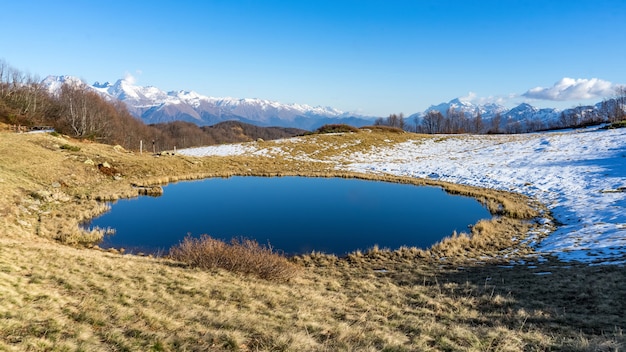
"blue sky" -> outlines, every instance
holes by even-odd
[[[241,0],[171,1],[43,1],[21,0],[3,4],[0,37],[0,58],[16,68],[42,78],[48,75],[75,75],[90,83],[116,80],[131,75],[138,85],[151,85],[167,91],[184,89],[215,97],[261,98],[283,102],[327,106],[379,116],[402,112],[408,115],[444,101],[459,97],[478,103],[497,101],[509,106],[525,101],[537,106],[568,107],[601,100],[609,95],[615,85],[626,84],[626,0],[557,1],[543,0],[454,1],[450,0],[335,0],[245,1]]]

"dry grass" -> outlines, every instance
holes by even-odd
[[[232,175],[294,175],[356,177],[420,184],[424,181],[382,176],[358,175],[337,172],[325,158],[407,140],[405,134],[363,131],[349,134],[308,136],[290,146],[291,154],[275,158],[258,157],[190,158],[175,156],[157,157],[128,153],[112,147],[47,135],[24,135],[0,133],[0,273],[0,350],[14,351],[136,351],[382,351],[618,351],[624,349],[626,271],[621,266],[591,266],[539,260],[525,244],[524,235],[533,224],[526,219],[545,209],[519,195],[435,183],[451,192],[470,195],[484,202],[499,218],[474,225],[470,234],[459,234],[429,249],[405,248],[390,251],[374,248],[342,258],[316,253],[289,259],[300,271],[289,281],[274,282],[221,269],[203,270],[168,259],[116,254],[84,248],[92,238],[78,227],[79,222],[105,210],[99,200],[136,196],[139,186],[151,186],[179,180]],[[118,171],[121,178],[101,173],[96,166],[106,162]],[[293,157],[318,150],[316,160],[298,160]],[[526,260],[526,265],[509,266],[509,260]],[[62,149],[64,143],[81,149]]]
[[[382,125],[369,125],[371,126],[367,126],[361,127],[361,129],[366,130],[382,132],[400,133],[403,134],[407,132],[402,129],[397,127]]]
[[[262,246],[256,241],[243,238],[239,239],[235,238],[229,243],[213,238],[207,235],[203,235],[199,238],[187,237],[178,245],[170,249],[169,256],[174,260],[182,262],[198,268],[207,269],[221,268],[232,272],[253,275],[265,280],[281,282],[288,282],[298,274],[298,268],[284,257],[274,252],[270,246]]]

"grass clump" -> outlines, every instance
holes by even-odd
[[[238,239],[234,238],[228,243],[211,237],[206,234],[199,238],[187,237],[177,246],[170,249],[170,258],[203,269],[221,268],[229,271],[249,275],[253,275],[266,280],[280,282],[287,282],[298,274],[298,267],[282,256],[272,250],[271,246],[262,246],[256,241],[244,238]]]
[[[385,132],[400,133],[404,133],[406,132],[402,129],[397,127],[382,125],[374,125],[370,126],[365,126],[360,128],[364,130],[379,131]]]
[[[626,120],[621,120],[623,121],[614,122],[604,128],[605,129],[613,129],[622,128],[626,128]]]
[[[68,144],[64,144],[60,146],[60,149],[67,150],[73,152],[77,152],[81,150],[81,148],[77,146],[75,146]]]

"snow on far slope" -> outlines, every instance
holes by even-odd
[[[516,135],[477,136],[470,135],[437,136],[423,139],[418,137],[410,141],[333,158],[337,168],[356,172],[379,173],[434,179],[461,184],[517,192],[536,198],[547,206],[560,226],[546,238],[534,245],[537,251],[552,254],[564,260],[576,260],[586,262],[609,262],[623,259],[626,254],[626,129],[610,130],[587,129],[570,131]],[[211,155],[289,155],[282,152],[280,142],[271,148],[261,149],[253,143],[180,150],[182,154],[198,156]]]
[[[111,101],[119,100],[125,104],[130,114],[148,124],[181,121],[191,122],[201,126],[212,125],[220,122],[232,120],[260,126],[294,127],[309,130],[313,130],[325,124],[332,123],[345,123],[357,126],[371,125],[376,117],[353,113],[345,112],[326,106],[312,106],[304,104],[286,104],[271,100],[246,98],[240,99],[227,97],[219,98],[202,95],[196,92],[183,90],[166,92],[152,86],[138,86],[131,77],[120,79],[112,84],[108,82],[96,82],[92,85],[88,85],[76,77],[68,76],[49,76],[41,82],[52,94],[58,94],[64,82],[72,82],[99,93],[105,99]]]
[[[133,82],[126,79],[121,79],[112,84],[99,84],[98,82],[94,83],[91,87],[102,94],[109,97],[127,102],[131,105],[138,106],[158,106],[168,99],[168,94],[153,86],[147,86],[145,87],[134,85]]]
[[[223,98],[205,96],[193,91],[185,91],[183,90],[166,92],[152,86],[139,86],[126,79],[121,79],[112,85],[103,85],[96,82],[92,87],[102,93],[123,101],[130,105],[157,106],[165,104],[188,104],[197,109],[203,102],[213,105],[232,110],[240,109],[249,109],[254,108],[264,111],[272,110],[279,111],[287,111],[297,114],[305,114],[312,113],[330,117],[342,116],[344,112],[328,107],[314,107],[304,104],[285,104],[274,101],[252,98],[246,98],[240,99],[227,97]]]
[[[445,116],[448,114],[448,110],[453,110],[458,112],[462,112],[468,116],[474,116],[479,111],[484,119],[490,119],[498,113],[505,113],[509,110],[501,105],[495,103],[479,104],[473,104],[472,102],[464,100],[460,98],[455,98],[446,103],[441,103],[437,105],[432,105],[423,112],[420,112],[409,116],[410,119],[426,115],[430,111],[437,111]]]
[[[63,75],[65,76],[54,76],[50,75],[42,80],[42,85],[47,88],[49,93],[54,94],[60,92],[61,88],[64,84],[69,84],[76,87],[87,86],[87,84],[82,81],[78,78],[73,76]]]
[[[107,99],[123,101],[132,114],[148,123],[167,122],[181,119],[194,122],[201,125],[212,124],[226,120],[241,120],[248,123],[257,123],[261,125],[274,125],[311,129],[328,122],[327,119],[334,119],[346,121],[360,125],[372,124],[374,118],[354,113],[346,113],[331,107],[311,106],[304,104],[287,104],[263,99],[249,98],[219,98],[202,95],[196,92],[183,90],[166,92],[152,86],[138,86],[132,78],[119,79],[114,84],[96,82],[91,86],[74,77],[68,76],[50,76],[42,82],[52,92],[58,92],[64,82],[76,82],[99,93]]]

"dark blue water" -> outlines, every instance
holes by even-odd
[[[117,230],[115,235],[105,237],[100,247],[124,248],[131,252],[162,252],[177,244],[187,235],[198,236],[205,234],[226,240],[236,237],[244,237],[257,240],[287,254],[299,254],[314,251],[343,255],[358,249],[365,250],[375,245],[384,248],[396,249],[404,245],[426,248],[454,232],[467,231],[467,226],[492,216],[479,202],[472,198],[449,195],[439,188],[341,178],[264,177],[232,177],[183,182],[167,185],[161,197],[142,197],[114,202],[111,211],[93,220],[88,226],[111,227]]]

